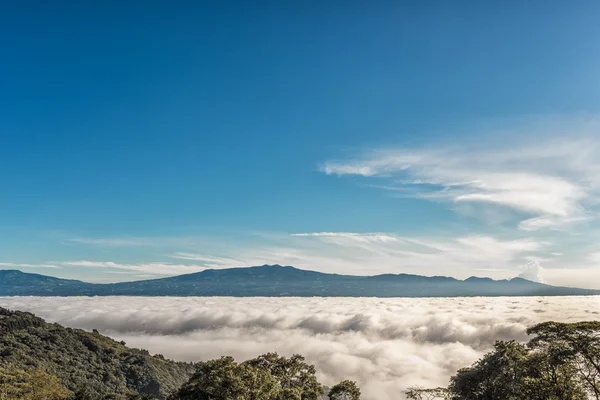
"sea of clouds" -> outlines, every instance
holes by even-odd
[[[375,298],[252,298],[94,297],[0,297],[0,307],[33,312],[49,321],[76,328],[94,329],[119,340],[125,340],[129,346],[144,348],[177,360],[190,361],[206,360],[229,354],[241,361],[271,351],[286,355],[300,353],[316,366],[320,380],[328,386],[345,379],[355,380],[361,385],[364,400],[387,400],[403,398],[402,391],[409,386],[443,386],[457,369],[469,365],[489,349],[497,339],[527,341],[526,328],[536,323],[549,320],[566,322],[600,319],[600,297],[456,298],[379,299]]]

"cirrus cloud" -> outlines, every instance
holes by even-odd
[[[157,262],[134,264],[128,264],[106,261],[76,260],[78,261],[70,261],[56,262],[56,264],[67,267],[103,268],[132,271],[147,273],[146,277],[150,277],[154,275],[174,275],[190,273],[202,271],[206,268],[201,265],[187,265]]]
[[[454,146],[433,150],[392,148],[371,150],[353,159],[338,161],[328,161],[322,164],[321,170],[328,175],[354,175],[372,179],[378,178],[385,183],[376,186],[385,189],[400,192],[404,195],[430,200],[447,201],[457,204],[464,203],[481,203],[508,208],[525,216],[518,225],[520,229],[528,231],[558,227],[591,219],[589,206],[595,204],[594,195],[600,192],[600,141],[593,139],[569,139],[565,138],[526,144],[512,142],[510,146]]]

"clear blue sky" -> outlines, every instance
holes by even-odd
[[[478,1],[371,2],[345,1],[174,2],[158,1],[49,2],[21,1],[0,5],[0,260],[4,267],[95,280],[133,279],[165,273],[171,263],[181,270],[262,262],[277,262],[347,273],[418,272],[451,275],[512,275],[522,264],[535,259],[554,272],[576,267],[596,271],[594,197],[600,184],[596,154],[596,117],[600,109],[600,3],[593,1],[482,2]],[[481,239],[490,245],[489,258],[464,258],[472,246],[481,251]],[[524,150],[519,156],[506,156],[514,149]],[[576,163],[583,150],[593,152]],[[449,259],[448,266],[430,264]]]

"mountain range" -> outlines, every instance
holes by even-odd
[[[300,269],[288,266],[264,265],[244,268],[208,269],[200,272],[159,279],[103,284],[90,283],[22,272],[18,270],[0,270],[0,296],[107,296],[111,295],[132,296],[243,296],[356,297],[447,297],[470,296],[553,296],[576,295],[600,295],[600,290],[583,289],[554,286],[527,280],[519,277],[507,280],[473,277],[463,280],[441,276],[425,276],[406,274],[386,274],[371,276],[359,276],[332,274]]]

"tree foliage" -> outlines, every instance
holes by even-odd
[[[29,372],[12,368],[0,368],[0,400],[63,400],[68,398],[70,392],[62,386],[58,377],[51,375],[40,369]]]
[[[305,400],[320,400],[324,391],[323,387],[316,379],[314,366],[307,364],[303,356],[295,355],[289,358],[280,356],[276,353],[267,353],[256,358],[240,363],[229,357],[199,363],[197,371],[183,387],[173,396],[172,400]]]
[[[278,390],[277,381],[267,370],[256,368],[247,363],[238,363],[231,357],[223,357],[219,359],[200,363],[197,371],[192,377],[177,393],[173,398],[183,400],[203,400],[224,399],[257,400],[274,398]]]
[[[194,373],[194,365],[189,363],[178,363],[160,357],[152,356],[145,350],[133,349],[98,333],[63,327],[57,324],[50,324],[30,313],[6,310],[0,307],[0,367],[26,371],[44,370],[49,374],[57,377],[62,385],[73,394],[74,398],[85,400],[95,400],[110,397],[124,399],[133,395],[144,394],[163,399],[182,385]]]
[[[331,388],[328,394],[329,400],[360,400],[361,392],[359,388],[354,381],[344,380]]]
[[[276,353],[268,353],[246,362],[251,366],[268,371],[278,382],[281,390],[276,399],[281,400],[319,400],[323,394],[324,390],[323,386],[317,381],[315,367],[305,362],[305,358],[301,355],[295,354],[288,358],[280,356]]]
[[[524,345],[511,341],[500,341],[496,343],[494,351],[487,354],[471,367],[460,370],[451,380],[450,389],[452,399],[477,400],[521,400],[587,399],[578,381],[574,378],[572,370],[568,364],[557,364],[545,353],[532,351]]]
[[[589,395],[596,399],[600,399],[600,321],[572,323],[568,324],[549,321],[528,329],[528,334],[535,336],[529,343],[529,347],[534,351],[546,354],[550,363],[564,368],[568,366],[568,371],[584,388]]]
[[[450,391],[446,388],[432,388],[410,387],[405,393],[407,399],[416,400],[450,400]]]
[[[579,400],[600,399],[600,322],[559,323],[550,321],[529,328],[527,333],[533,337],[526,345],[512,341],[497,341],[492,352],[485,355],[470,367],[461,369],[452,378],[446,393],[436,392],[441,389],[411,389],[405,393],[409,399],[422,400],[436,399],[467,400]]]

